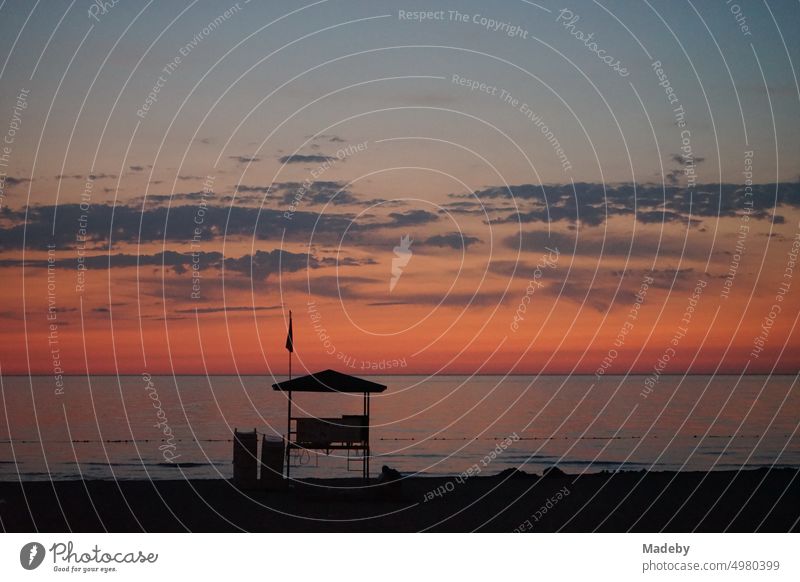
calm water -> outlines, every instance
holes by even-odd
[[[490,462],[483,475],[516,466],[535,473],[556,462],[568,472],[632,469],[726,470],[770,465],[800,467],[800,398],[794,376],[718,376],[664,377],[649,398],[641,397],[644,377],[607,377],[596,383],[594,377],[447,377],[390,376],[371,378],[390,387],[372,400],[373,474],[383,463],[406,473],[455,474],[477,463],[501,441],[514,434],[520,438]],[[232,427],[276,435],[286,430],[286,396],[269,388],[274,379],[263,377],[185,377],[153,377],[152,383],[161,404],[161,419],[142,377],[68,377],[62,395],[55,395],[52,378],[2,377],[0,428],[0,480],[97,478],[142,479],[231,477]],[[294,401],[309,415],[332,416],[360,412],[361,396],[300,394]],[[345,458],[303,455],[293,476],[348,476]],[[179,465],[164,462],[164,426],[174,432],[174,454]]]

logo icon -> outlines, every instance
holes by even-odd
[[[410,235],[406,235],[400,238],[400,246],[395,246],[393,250],[395,255],[392,260],[392,267],[391,269],[392,275],[389,286],[390,293],[393,291],[404,269],[409,262],[413,254],[410,248],[413,241],[410,237]]]
[[[40,566],[44,559],[46,552],[44,546],[37,542],[29,542],[23,546],[20,552],[20,562],[23,568],[27,570],[33,570]]]

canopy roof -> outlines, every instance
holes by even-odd
[[[271,385],[274,390],[304,392],[330,392],[353,393],[377,393],[385,391],[387,386],[383,385],[333,370],[329,369]]]

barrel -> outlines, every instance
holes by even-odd
[[[284,451],[284,442],[282,439],[268,438],[265,434],[262,439],[261,451],[260,484],[261,488],[268,489],[274,489],[283,486],[283,464],[285,456]]]

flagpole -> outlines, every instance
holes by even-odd
[[[289,380],[293,379],[292,378],[292,362],[293,348],[292,325],[292,313],[290,309],[289,314],[289,341],[291,344],[291,349],[287,351],[289,351]]]
[[[290,477],[290,463],[291,461],[290,448],[291,438],[290,440],[291,424],[292,402],[292,393],[291,388],[288,391],[288,403],[286,443],[286,471],[287,481]],[[288,338],[291,343],[286,346],[291,345],[291,349],[289,351],[289,380],[292,380],[292,362],[293,348],[292,325],[292,315],[290,309],[289,314],[289,334]]]

